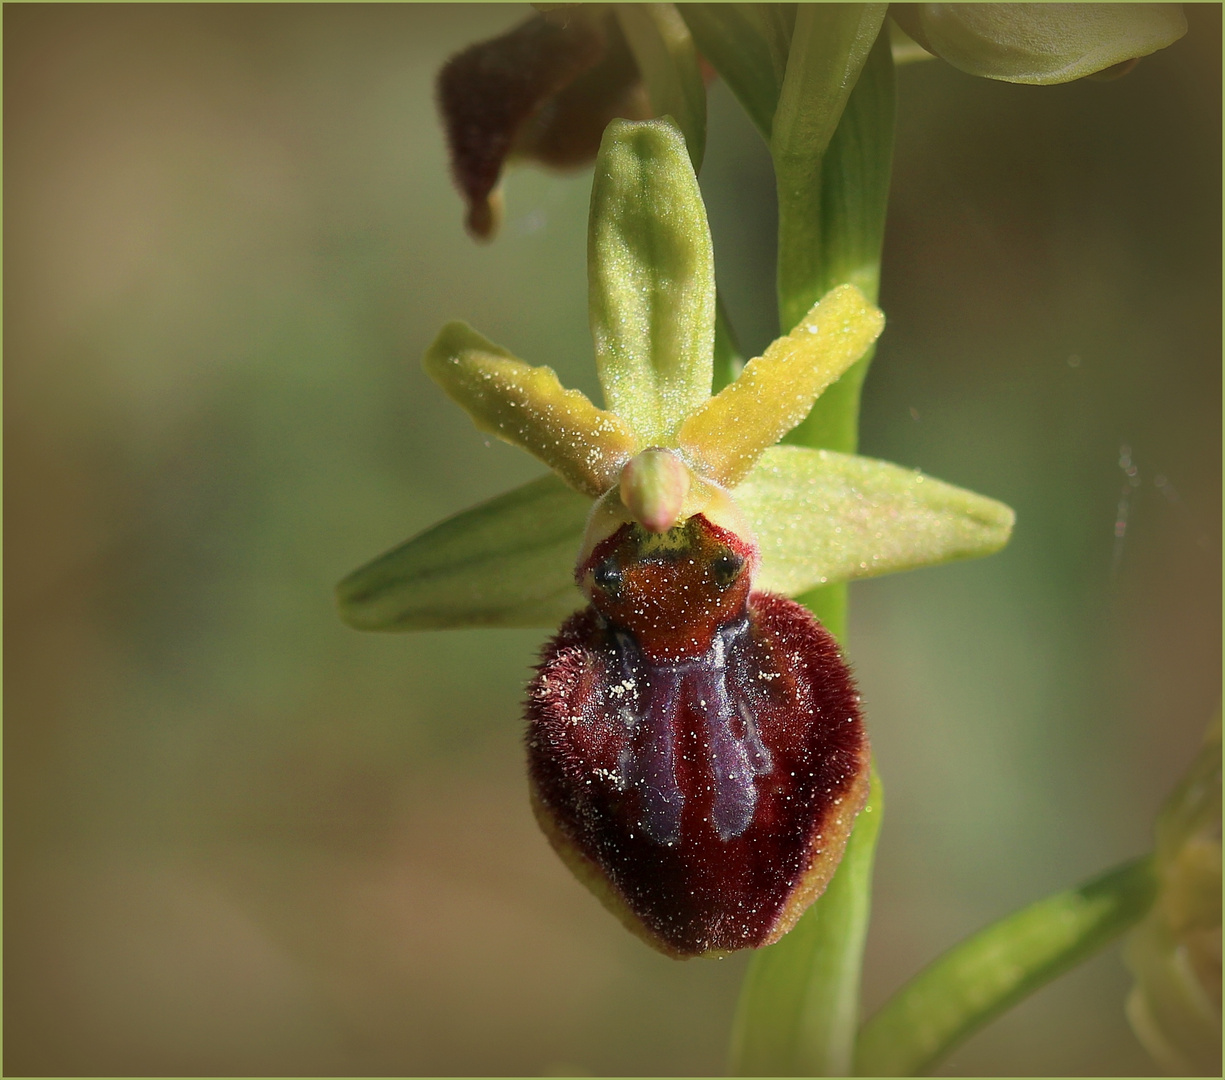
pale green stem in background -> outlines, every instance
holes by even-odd
[[[822,156],[816,190],[805,203],[799,199],[788,209],[787,220],[809,236],[821,258],[785,258],[783,232],[783,184],[780,180],[780,240],[779,263],[780,317],[785,321],[793,311],[807,312],[806,297],[824,295],[823,290],[846,281],[856,284],[870,301],[875,302],[879,293],[880,264],[890,179],[895,113],[895,89],[893,63],[887,33],[881,33],[870,51],[835,132]],[[872,348],[819,398],[810,416],[784,439],[788,443],[852,453],[857,450],[860,390],[874,352]],[[839,639],[844,639],[846,618],[846,585],[817,589],[800,598]],[[808,221],[801,218],[801,211],[806,204]],[[803,21],[797,17],[797,33]]]
[[[891,167],[895,110],[894,67],[887,33],[879,35],[822,162],[820,229],[821,260],[815,269],[818,277],[807,289],[820,296],[835,285],[848,282],[856,285],[873,304],[877,301]],[[849,452],[857,449],[860,390],[874,351],[870,351],[819,399],[808,419],[789,436],[788,442]],[[805,286],[796,282],[796,292]]]
[[[642,4],[617,4],[614,9],[646,85],[653,112],[656,116],[671,116],[683,132],[694,171],[699,172],[703,160],[706,134],[706,92],[696,49],[689,29],[673,3],[646,3]]]
[[[729,318],[721,295],[716,295],[716,315],[714,349],[714,363],[712,393],[716,394],[738,377],[745,364],[745,357]]]

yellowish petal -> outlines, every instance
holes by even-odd
[[[525,449],[554,470],[570,487],[597,498],[618,482],[621,469],[638,448],[633,432],[613,413],[597,408],[581,391],[563,389],[552,368],[527,365],[459,321],[447,324],[424,356],[425,369],[452,399],[468,412],[478,429]]]
[[[852,285],[842,285],[830,291],[787,336],[774,341],[762,356],[750,361],[736,380],[696,410],[683,423],[677,437],[678,447],[700,471],[723,486],[734,486],[747,476],[763,452],[804,419],[818,396],[861,356],[882,332],[885,317]]]

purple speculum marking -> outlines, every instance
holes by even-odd
[[[868,744],[858,715],[858,695],[833,639],[802,606],[777,595],[751,592],[753,548],[699,515],[660,538],[630,524],[596,547],[577,573],[593,603],[567,620],[547,647],[527,698],[529,763],[538,816],[553,844],[590,884],[597,878],[632,914],[636,929],[658,947],[680,956],[759,945],[774,940],[799,916],[791,912],[815,877],[829,878],[866,788]]]
[[[711,800],[710,819],[721,841],[742,835],[752,818],[757,799],[755,777],[770,773],[773,762],[757,731],[752,712],[738,691],[729,690],[729,676],[734,687],[750,685],[743,672],[744,654],[738,643],[748,628],[747,616],[718,628],[709,649],[692,659],[653,663],[645,657],[631,633],[614,631],[612,639],[621,686],[626,692],[617,709],[631,737],[619,755],[617,785],[637,792],[640,805],[640,824],[645,833],[658,843],[673,844],[680,840],[681,815],[685,799],[676,775],[677,729],[685,710],[704,715]]]

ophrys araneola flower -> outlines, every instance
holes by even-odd
[[[851,455],[775,445],[881,333],[884,316],[851,285],[837,287],[718,394],[712,396],[715,296],[710,230],[681,133],[666,120],[610,124],[595,167],[589,240],[590,322],[607,409],[562,386],[551,369],[529,366],[459,322],[447,325],[425,356],[426,369],[481,428],[533,453],[556,473],[438,525],[353,574],[339,588],[342,612],[351,624],[368,629],[565,624],[548,647],[528,697],[529,753],[535,806],[547,836],[580,878],[650,943],[676,956],[762,945],[783,934],[831,878],[867,789],[868,749],[854,688],[835,642],[803,607],[785,598],[814,586],[993,551],[1006,541],[1013,519],[1007,507],[899,467]]]

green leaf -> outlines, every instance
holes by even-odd
[[[890,12],[905,32],[928,50],[969,74],[1005,81],[1032,84],[1062,83],[1088,76],[1167,47],[1186,33],[1187,25],[1180,4],[1154,3],[1079,3],[1057,4],[1027,3],[894,4]]]
[[[654,115],[673,117],[683,133],[694,170],[699,172],[703,158],[706,135],[706,91],[694,42],[688,27],[673,3],[617,4],[613,7],[645,83]]]
[[[896,20],[896,15],[891,12],[891,16],[886,24],[893,60],[895,66],[902,66],[920,61],[926,61],[935,59],[934,55],[925,49],[911,38],[898,24]]]
[[[846,285],[831,290],[787,336],[775,340],[761,356],[749,361],[738,378],[700,406],[685,421],[677,435],[677,445],[704,474],[721,484],[732,488],[748,474],[763,452],[806,416],[817,397],[866,351],[883,329],[884,317],[854,286]]]
[[[715,310],[713,254],[704,205],[680,132],[670,120],[640,122],[615,121],[607,128],[595,168],[590,214],[588,255],[590,316],[599,375],[608,406],[633,428],[643,445],[668,445],[686,415],[708,398],[712,381]]]
[[[841,283],[854,283],[873,304],[877,300],[891,172],[896,105],[894,66],[888,33],[880,33],[870,52],[824,156],[820,194],[821,236],[820,270],[821,294]]]
[[[931,478],[918,471],[863,457],[797,447],[776,447],[766,452],[759,464],[735,492],[736,501],[754,527],[761,556],[757,587],[796,596],[812,587],[993,553],[1008,541],[1015,513],[1002,503]]]
[[[730,3],[681,3],[678,8],[702,54],[717,71],[768,142],[783,80],[794,18],[794,5]]]
[[[880,31],[888,5],[807,3],[798,6],[782,88],[773,126],[771,147],[775,160],[808,168],[824,154],[870,49]]]
[[[580,391],[563,389],[551,368],[528,366],[460,321],[447,324],[423,357],[425,370],[470,415],[477,428],[527,450],[551,468],[576,490],[592,497],[599,497],[617,482],[621,467],[638,449],[634,435],[616,415],[596,407]]]
[[[741,994],[733,1030],[731,1069],[733,1076],[842,1076],[850,1074],[858,1016],[860,973],[870,910],[872,864],[883,811],[883,796],[879,777],[873,767],[869,800],[857,820],[842,861],[827,890],[784,939],[754,954]]]
[[[336,590],[343,621],[361,630],[400,631],[480,626],[501,627],[553,627],[586,602],[574,583],[573,566],[592,503],[550,474],[435,525],[344,578]]]
[[[865,1024],[857,1043],[857,1076],[912,1076],[929,1069],[972,1032],[1060,974],[1095,953],[1145,914],[1154,900],[1155,882],[1152,860],[1148,857],[1129,863],[1077,888],[1046,898],[991,925],[950,950],[916,976]]]

